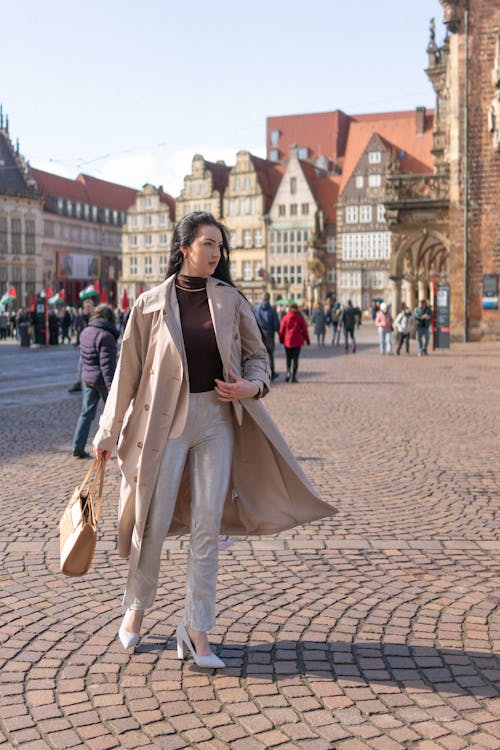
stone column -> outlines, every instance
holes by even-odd
[[[401,308],[401,285],[402,277],[391,277],[391,306],[392,316],[395,317],[399,312]]]

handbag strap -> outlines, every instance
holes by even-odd
[[[88,498],[87,502],[92,498],[98,485],[98,492],[95,505],[94,514],[96,524],[99,517],[101,507],[103,490],[105,463],[103,459],[94,459],[86,474],[84,479],[79,488],[80,493],[88,484]],[[90,484],[90,480],[93,471],[95,471],[94,478]]]

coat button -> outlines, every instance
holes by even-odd
[[[153,368],[150,368],[149,373],[151,375],[155,374],[154,373],[154,372]]]
[[[137,446],[140,450],[141,448],[142,450],[143,444],[140,440],[137,444]]]
[[[144,409],[146,410],[144,411],[149,411],[150,407],[149,404],[145,404]]]

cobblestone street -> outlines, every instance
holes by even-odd
[[[343,347],[305,348],[299,365],[299,384],[285,384],[283,349],[277,348],[277,369],[281,374],[265,402],[322,498],[339,508],[336,517],[269,538],[238,539],[220,558],[217,626],[209,636],[227,669],[213,673],[177,659],[174,634],[183,606],[187,537],[167,542],[156,603],[145,619],[141,644],[133,655],[124,652],[116,638],[127,565],[115,552],[119,476],[115,459],[109,463],[98,546],[91,572],[82,579],[67,579],[59,573],[58,522],[69,494],[89,464],[72,457],[70,445],[81,404],[80,395],[67,393],[76,376],[77,353],[71,346],[26,351],[13,344],[0,344],[1,494],[0,549],[2,554],[0,616],[0,750],[17,747],[27,750],[142,748],[213,750],[292,750],[448,750],[500,748],[500,613],[498,496],[500,484],[500,343],[454,344],[451,349],[419,358],[413,340],[411,356],[380,356],[372,324],[361,326],[357,354],[344,355]]]

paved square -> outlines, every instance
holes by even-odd
[[[80,395],[66,392],[75,378],[77,354],[70,346],[28,351],[9,344],[0,344],[1,494],[0,548],[2,553],[0,616],[0,747],[28,750],[78,748],[173,748],[256,750],[263,748],[319,750],[447,750],[500,748],[500,614],[498,497],[500,482],[500,343],[456,344],[449,350],[418,359],[414,341],[412,356],[380,356],[371,323],[361,326],[357,354],[345,355],[341,346],[303,349],[297,385],[283,383],[283,350],[278,349],[279,378],[265,402],[323,498],[340,509],[334,518],[269,538],[238,540],[220,559],[217,626],[210,637],[228,668],[216,674],[177,660],[173,635],[182,610],[187,538],[167,542],[156,604],[145,620],[143,641],[133,656],[124,652],[116,639],[126,567],[115,551],[118,478],[116,460],[110,463],[98,549],[91,573],[78,581],[59,575],[57,525],[69,492],[82,477],[84,464],[70,455],[70,444],[80,407]]]

